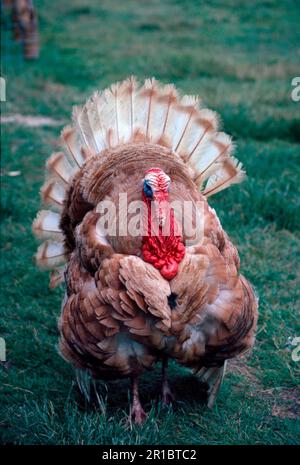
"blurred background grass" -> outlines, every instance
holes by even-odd
[[[257,0],[247,3],[241,0],[190,1],[186,0],[142,1],[75,0],[71,2],[42,0],[35,2],[39,16],[42,50],[37,62],[24,62],[20,57],[19,45],[12,43],[7,27],[9,18],[4,10],[2,17],[2,74],[7,84],[7,101],[1,104],[2,115],[48,116],[58,122],[58,126],[30,128],[15,124],[2,125],[1,222],[1,271],[0,336],[6,339],[8,364],[0,368],[0,442],[35,444],[47,443],[176,444],[294,444],[300,442],[299,419],[299,362],[292,361],[288,339],[299,335],[299,217],[299,178],[300,104],[291,100],[291,79],[300,74],[300,3],[296,0]],[[211,200],[225,228],[239,248],[243,271],[255,286],[260,298],[260,315],[257,342],[251,358],[231,365],[215,407],[211,412],[203,405],[201,388],[187,371],[172,364],[170,378],[178,400],[173,409],[161,412],[153,402],[159,385],[159,368],[143,377],[141,389],[143,401],[150,414],[143,428],[125,426],[129,384],[124,381],[101,386],[106,407],[103,413],[87,410],[80,404],[74,384],[72,369],[57,355],[57,326],[62,290],[48,291],[48,276],[36,270],[32,257],[37,245],[31,234],[31,223],[39,207],[39,189],[43,181],[45,160],[57,148],[60,126],[69,122],[72,105],[83,103],[92,91],[124,78],[131,74],[143,78],[153,76],[165,82],[173,82],[185,93],[199,94],[206,105],[220,113],[224,130],[234,137],[237,157],[243,161],[248,174],[247,181],[220,194]],[[20,176],[10,177],[10,171],[20,171]]]

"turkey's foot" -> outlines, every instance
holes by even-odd
[[[221,386],[225,373],[226,369],[227,361],[225,361],[222,367],[212,367],[208,368],[203,366],[198,372],[196,372],[199,377],[201,382],[208,384],[208,390],[207,394],[208,394],[207,404],[208,408],[212,408],[214,404]]]
[[[91,405],[91,377],[87,371],[85,370],[80,369],[76,369],[75,371],[77,384],[79,391],[87,405]]]
[[[147,415],[141,405],[142,404],[137,404],[139,405],[132,405],[130,409],[130,418],[132,422],[139,425],[143,423],[147,417]]]
[[[161,392],[161,402],[163,406],[167,406],[171,404],[175,401],[175,398],[170,388],[168,381],[164,381]]]
[[[132,404],[130,408],[130,415],[129,420],[130,420],[139,425],[143,423],[145,420],[147,416],[142,406],[139,398],[138,385],[138,379],[135,375],[132,378],[132,398],[133,396]]]

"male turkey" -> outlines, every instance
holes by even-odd
[[[33,224],[36,236],[48,239],[38,249],[37,262],[40,266],[53,269],[49,286],[65,281],[66,289],[59,326],[61,355],[77,368],[97,379],[113,379],[128,377],[132,378],[133,396],[131,415],[135,422],[141,423],[146,415],[140,403],[138,392],[138,376],[161,359],[163,365],[162,401],[168,403],[172,397],[166,374],[168,358],[173,359],[197,373],[209,386],[208,405],[212,406],[221,383],[227,360],[246,351],[253,346],[257,319],[257,300],[249,283],[239,272],[239,259],[237,251],[222,228],[216,213],[207,203],[208,197],[242,180],[244,174],[238,161],[231,156],[233,148],[230,137],[217,131],[218,119],[212,111],[201,108],[198,97],[188,96],[180,97],[172,84],[164,86],[149,78],[141,88],[133,77],[102,92],[96,92],[83,107],[74,109],[72,127],[66,127],[62,132],[63,151],[53,154],[47,162],[48,179],[42,189],[43,203],[54,206],[59,212],[41,210]],[[183,214],[183,223],[175,205],[190,206]],[[81,375],[79,382],[81,390],[88,395],[88,388]],[[133,207],[135,202],[142,207],[139,217]],[[188,228],[183,227],[186,220]]]

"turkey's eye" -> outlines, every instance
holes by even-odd
[[[146,179],[145,181],[144,179],[144,184],[143,189],[145,194],[148,198],[152,198],[153,197],[153,193],[152,188]]]

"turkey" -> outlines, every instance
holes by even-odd
[[[37,237],[45,240],[39,247],[36,257],[39,267],[51,269],[50,288],[65,281],[65,291],[59,323],[60,342],[59,346],[62,357],[76,367],[79,389],[88,398],[95,379],[110,380],[129,377],[132,383],[132,403],[129,416],[135,423],[142,423],[146,416],[139,398],[138,381],[140,374],[162,361],[162,402],[166,404],[174,400],[167,378],[168,359],[172,359],[190,369],[208,385],[208,406],[212,408],[224,376],[226,361],[250,349],[254,343],[257,320],[257,299],[248,281],[239,272],[239,255],[222,228],[216,213],[206,201],[210,196],[242,180],[244,176],[241,164],[232,156],[233,146],[230,136],[218,131],[218,116],[202,106],[197,96],[180,96],[174,85],[162,85],[154,79],[147,79],[142,86],[132,77],[103,91],[94,93],[84,106],[74,108],[72,125],[63,129],[61,136],[62,151],[53,154],[47,161],[47,179],[41,190],[43,202],[52,209],[40,211],[32,226]]]

